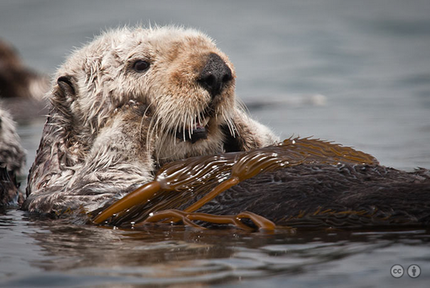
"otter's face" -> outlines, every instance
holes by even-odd
[[[95,135],[108,119],[114,117],[115,109],[123,106],[132,100],[148,107],[146,113],[151,119],[146,135],[154,145],[155,156],[161,163],[191,156],[222,152],[224,135],[222,129],[228,128],[234,135],[233,118],[236,107],[234,91],[235,85],[235,72],[226,55],[221,52],[209,38],[197,31],[169,27],[152,29],[119,30],[106,33],[73,55],[59,72],[58,85],[72,94],[69,101],[71,113],[76,122],[83,126],[82,130]],[[136,133],[140,132],[141,127],[136,124]]]

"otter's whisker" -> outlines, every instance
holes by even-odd
[[[195,124],[194,125],[194,120],[191,113],[190,112],[188,116],[189,118],[188,134],[190,139],[192,136],[192,134],[193,128]]]

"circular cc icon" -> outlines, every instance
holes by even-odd
[[[399,278],[403,276],[405,271],[404,272],[404,268],[401,265],[397,264],[392,266],[390,271],[392,276],[395,278]]]

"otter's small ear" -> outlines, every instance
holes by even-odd
[[[62,76],[57,79],[57,83],[60,89],[58,91],[62,97],[74,99],[76,98],[76,82],[73,76]]]

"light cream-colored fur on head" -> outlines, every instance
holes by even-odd
[[[106,32],[81,49],[74,52],[57,72],[50,98],[52,108],[46,124],[37,156],[29,175],[28,198],[24,207],[33,211],[48,212],[80,207],[87,211],[97,208],[104,201],[113,197],[120,197],[138,185],[151,180],[155,169],[163,163],[192,156],[216,154],[234,150],[246,150],[271,144],[278,140],[267,127],[249,118],[238,105],[235,95],[235,77],[234,68],[226,55],[219,50],[211,39],[197,30],[170,26],[146,29],[140,28],[123,28]],[[215,99],[197,80],[211,53],[218,55],[231,71],[232,77]],[[207,138],[192,142],[186,140],[197,126],[206,126]],[[138,60],[149,62],[149,69],[137,72],[134,65]],[[179,138],[177,131],[183,132]]]

